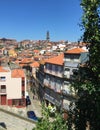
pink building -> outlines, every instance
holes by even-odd
[[[25,96],[26,98],[25,92],[26,94],[26,77],[24,71],[25,70],[19,69],[10,70],[8,67],[1,67],[0,65],[0,105],[6,105],[20,107],[25,107],[26,105],[26,100]]]

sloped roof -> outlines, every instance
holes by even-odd
[[[63,65],[64,61],[63,62],[64,54],[63,53],[55,57],[51,58],[46,61],[48,63],[59,65]]]
[[[37,50],[33,50],[34,53],[39,53],[41,51]]]
[[[39,67],[39,63],[35,61],[36,62],[34,62],[31,64],[29,65],[32,67]]]
[[[0,67],[0,72],[9,72],[9,70],[1,66]]]
[[[26,58],[22,59],[23,60],[19,63],[25,64],[29,63],[33,61],[31,58]]]
[[[48,59],[43,59],[38,62],[41,64],[45,64],[46,61],[48,61]]]
[[[26,77],[25,76],[24,70],[20,69],[14,69],[13,71],[12,69],[11,76],[11,77],[16,78]]]
[[[79,53],[87,52],[87,51],[81,48],[74,48],[69,50],[68,50],[64,53],[76,54],[81,54]]]

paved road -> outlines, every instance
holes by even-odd
[[[7,129],[8,130],[32,130],[32,128],[36,125],[32,123],[18,118],[12,115],[10,115],[1,111],[0,112],[0,123],[4,123],[6,125]],[[8,111],[13,112],[21,116],[27,117],[26,112],[27,114],[27,111],[31,110],[35,111],[36,115],[39,117],[41,117],[41,107],[40,103],[37,99],[33,99],[33,95],[30,91],[29,93],[31,101],[31,105],[30,105],[26,108],[18,108],[6,106],[0,106],[0,108],[1,108]],[[1,130],[1,126],[0,129]]]
[[[28,122],[24,120],[18,118],[14,116],[8,114],[1,111],[0,112],[0,123],[3,124],[4,123],[7,130],[32,130],[33,127],[35,127],[35,124],[30,122]]]
[[[42,113],[41,115],[42,108],[40,103],[39,100],[35,99],[33,99],[33,95],[32,92],[29,92],[29,94],[31,101],[31,106],[30,104],[27,108],[27,110],[34,110],[34,111],[38,117],[41,117]]]
[[[8,130],[32,130],[32,128],[36,125],[32,123],[24,120],[20,119],[19,118],[12,115],[10,115],[1,111],[0,112],[0,125],[1,123],[0,128],[0,130],[1,130],[2,127],[1,126],[5,124],[5,125],[7,129]],[[26,108],[21,108],[21,109],[13,107],[5,106],[0,106],[0,108],[1,108],[8,111],[13,112],[17,114],[22,116],[27,117],[26,112],[27,114],[27,111],[31,110],[35,111],[36,115],[39,117],[41,117],[41,107],[40,103],[37,99],[33,99],[33,95],[30,91],[29,93],[31,101],[31,105],[30,105]]]
[[[23,120],[18,118],[12,115],[10,115],[1,111],[0,112],[0,121],[1,125],[3,123],[6,125],[7,129],[8,130],[32,130],[32,129],[35,125],[36,124]],[[8,111],[13,112],[21,116],[27,117],[26,113],[28,112],[26,111],[33,110],[34,110],[37,116],[40,117],[41,117],[41,106],[38,100],[37,99],[33,99],[33,96],[31,92],[30,93],[31,105],[30,105],[26,108],[20,108],[20,109],[18,108],[6,106],[0,106],[0,108],[1,108]],[[1,130],[1,126],[0,129]]]

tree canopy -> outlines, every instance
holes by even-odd
[[[75,114],[74,122],[75,124],[75,129],[78,130],[85,130],[88,124],[89,129],[92,130],[99,130],[100,128],[100,88],[100,0],[81,0],[81,6],[83,10],[82,23],[82,28],[84,31],[84,33],[82,37],[82,41],[86,43],[87,43],[87,47],[89,51],[89,60],[85,65],[85,66],[79,68],[79,80],[74,83],[74,85],[78,90],[79,99],[76,103],[76,107],[74,112]]]

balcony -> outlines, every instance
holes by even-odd
[[[70,91],[72,90],[68,91],[64,89],[62,89],[62,94],[70,98],[77,98],[77,95],[75,91]]]
[[[42,85],[46,85],[45,86],[50,88],[51,87],[50,83],[46,80],[44,80],[44,84]]]
[[[67,67],[71,67],[69,66],[74,67],[76,68],[79,64],[81,62],[76,61],[72,60],[74,61],[65,61],[64,66]]]
[[[62,77],[63,76],[63,72],[56,71],[45,69],[44,72],[58,77]]]
[[[62,89],[62,94],[67,95],[65,94],[71,95],[71,94],[70,90],[68,90]]]

